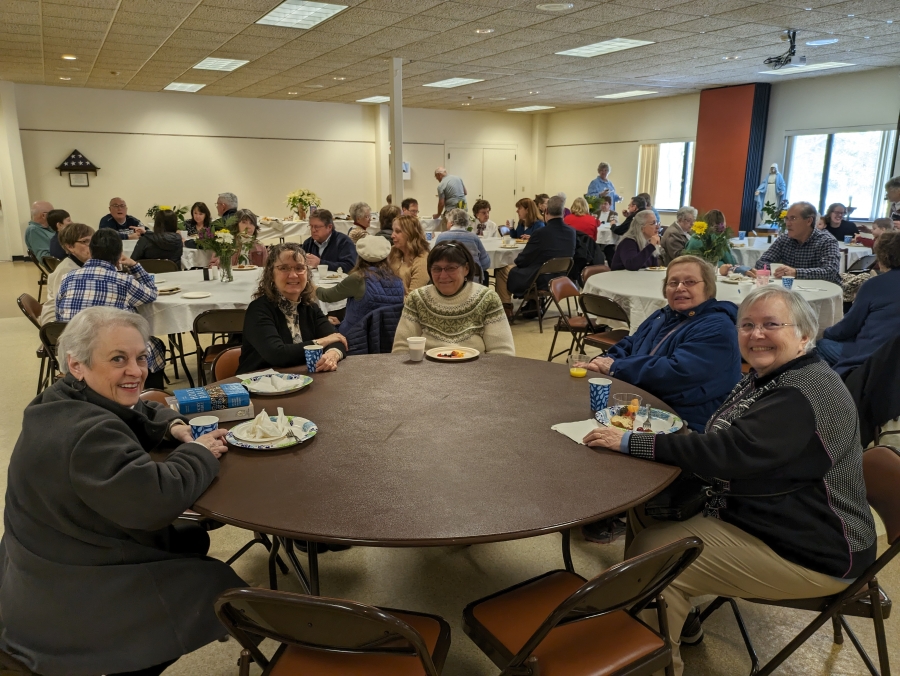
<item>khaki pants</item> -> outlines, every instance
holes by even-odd
[[[509,265],[502,268],[497,268],[494,270],[495,284],[495,290],[503,304],[512,304],[513,299],[510,293],[509,293],[507,285],[509,273],[514,267],[513,265]]]
[[[629,514],[629,532],[633,533],[633,541],[627,546],[626,557],[630,558],[686,537],[695,536],[703,540],[704,548],[700,556],[664,591],[676,676],[682,676],[684,666],[680,654],[680,633],[692,606],[691,598],[710,594],[739,598],[781,599],[817,597],[839,593],[849,584],[823,574],[811,571],[780,557],[762,541],[728,523],[699,514],[684,522],[654,522],[641,512]],[[643,612],[642,618],[649,626],[658,627],[655,610]]]

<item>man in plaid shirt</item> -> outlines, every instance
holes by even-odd
[[[152,277],[135,261],[122,255],[122,240],[113,229],[99,229],[93,236],[90,243],[91,257],[81,269],[73,271],[64,277],[56,298],[56,321],[68,322],[81,310],[94,306],[108,306],[135,312],[137,306],[156,300],[158,293]],[[165,346],[158,338],[152,337],[148,343],[148,368],[150,375],[146,383],[148,387],[163,386],[162,376],[165,365]]]
[[[779,236],[769,249],[765,251],[755,264],[757,271],[767,264],[780,263],[784,265],[775,270],[774,277],[792,276],[798,279],[820,279],[840,285],[840,256],[839,245],[836,239],[825,231],[816,229],[817,211],[813,205],[807,202],[797,202],[789,208],[785,220],[787,233]],[[755,271],[748,271],[751,276],[755,275]]]

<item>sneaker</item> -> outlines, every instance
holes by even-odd
[[[681,645],[695,646],[702,642],[704,637],[704,633],[700,619],[700,608],[693,607],[686,619],[680,635],[680,641]]]
[[[610,544],[626,533],[625,519],[618,517],[612,517],[592,523],[584,525],[581,529],[582,535],[586,541],[602,544]]]

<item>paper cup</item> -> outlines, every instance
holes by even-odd
[[[607,407],[612,381],[604,378],[593,378],[588,380],[590,389],[590,402],[592,411],[598,411]]]
[[[320,279],[324,278],[328,273],[328,265],[326,264],[324,265],[318,265],[317,268]]]
[[[193,418],[189,421],[191,429],[192,438],[196,439],[204,434],[214,431],[214,430],[218,429],[219,418],[215,416],[201,416]]]
[[[411,337],[407,339],[409,350],[408,356],[410,361],[418,362],[423,360],[424,356],[426,339],[425,337]]]
[[[308,373],[312,373],[316,372],[316,364],[323,354],[324,350],[323,346],[316,345],[314,346],[309,346],[305,347],[305,356]]]
[[[775,273],[778,268],[782,267],[783,264],[779,263],[771,263],[769,267],[770,267],[770,272],[772,277],[774,277]]]
[[[844,242],[848,244],[851,243],[852,243],[853,238],[851,235],[848,235],[844,236]]]
[[[792,289],[793,284],[795,278],[791,276],[783,276],[782,281],[783,287],[787,289]]]
[[[739,240],[743,241],[745,240],[747,235],[746,231],[740,231],[738,237],[739,235]]]

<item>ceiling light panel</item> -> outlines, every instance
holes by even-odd
[[[773,75],[788,75],[800,72],[806,72],[824,70],[847,67],[855,65],[855,64],[839,62],[823,62],[825,63],[810,64],[803,66],[789,66],[778,70],[760,71],[760,74]]]
[[[634,48],[655,43],[651,41],[636,40],[624,38],[613,39],[587,45],[580,47],[558,52],[555,54],[560,55],[583,57],[594,57],[600,55]]]
[[[597,99],[616,99],[633,97],[649,95],[658,93],[656,91],[640,90],[629,91],[606,95],[596,96]]]
[[[164,88],[164,90],[186,92],[196,92],[206,86],[205,84],[182,83],[176,82],[172,82]]]
[[[286,0],[255,23],[259,24],[301,29],[310,29],[344,10],[348,6],[334,4],[314,2],[306,0]]]
[[[546,110],[555,108],[555,106],[551,106],[533,105],[535,106],[530,106],[508,109],[508,112],[531,112],[535,111]]]
[[[422,85],[426,87],[445,88],[453,88],[485,81],[482,79],[460,78],[451,78],[449,79]]]
[[[371,97],[365,98],[357,100],[356,102],[361,103],[385,103],[390,101],[390,97],[386,96],[373,96]]]
[[[195,69],[219,71],[233,71],[248,63],[248,60],[228,59],[208,57],[204,59],[192,67]]]

